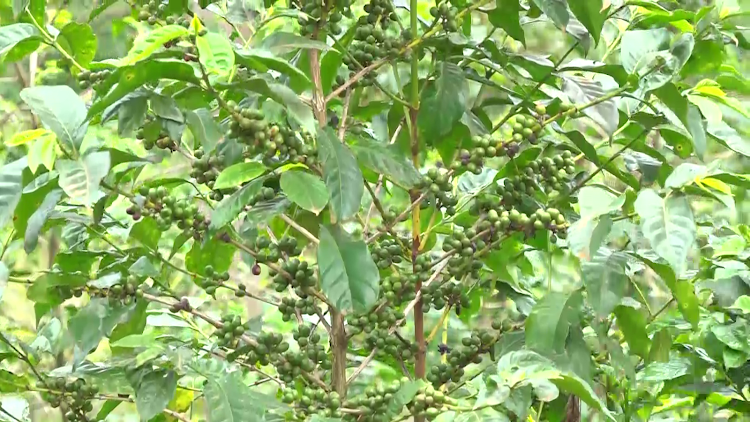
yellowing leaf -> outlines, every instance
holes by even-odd
[[[54,138],[54,133],[46,129],[34,129],[16,133],[8,142],[7,140],[6,145],[11,146],[19,146],[30,142],[40,138],[46,137],[50,137]]]
[[[732,195],[731,188],[725,183],[719,180],[709,177],[704,178],[696,178],[695,182],[700,186],[706,185],[718,191],[728,195]]]

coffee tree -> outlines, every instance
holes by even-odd
[[[549,421],[746,420],[750,411],[750,230],[748,226],[748,142],[747,10],[742,2],[675,2],[580,0],[368,1],[331,0],[195,1],[64,2],[24,0],[0,2],[0,56],[6,81],[18,81],[20,92],[3,92],[3,163],[0,173],[1,281],[5,291],[0,349],[0,420],[141,421]]]

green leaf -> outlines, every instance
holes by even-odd
[[[75,22],[70,22],[65,25],[57,36],[57,41],[66,52],[82,67],[87,68],[95,56],[97,48],[97,39],[92,29],[89,25]]]
[[[112,331],[117,324],[126,320],[127,316],[135,305],[124,306],[116,305],[110,307],[108,299],[92,299],[86,306],[81,309],[70,319],[68,327],[78,349],[76,362],[79,362],[91,351],[97,347],[101,339],[110,335]],[[83,356],[79,356],[79,352],[83,352]]]
[[[16,23],[0,27],[0,64],[6,62],[11,63],[20,60],[38,48],[42,40],[40,33],[33,25],[25,23]]]
[[[647,362],[668,362],[670,359],[670,351],[672,344],[672,338],[667,328],[663,328],[654,334]]]
[[[122,102],[117,108],[118,116],[117,120],[118,124],[118,135],[122,137],[131,136],[138,128],[143,127],[148,110],[148,99],[142,96],[137,96],[131,100]]]
[[[108,9],[111,6],[115,4],[119,0],[102,0],[97,6],[90,14],[88,20],[90,22],[94,20],[98,16]],[[104,417],[100,417],[100,419],[104,419]]]
[[[261,422],[266,421],[265,415],[268,409],[279,407],[274,397],[264,395],[252,390],[242,382],[238,372],[232,372],[219,377],[210,376],[204,390],[206,401],[209,422]]]
[[[667,178],[665,182],[665,187],[673,189],[678,189],[685,186],[693,184],[697,178],[707,175],[708,172],[706,167],[704,166],[691,163],[682,163],[672,171],[672,172]]]
[[[589,261],[599,250],[612,229],[613,223],[612,218],[606,215],[592,219],[581,218],[570,226],[567,239],[571,250],[577,257],[583,261]]]
[[[598,317],[607,317],[621,302],[627,291],[629,279],[626,273],[627,258],[624,254],[617,252],[612,253],[603,249],[595,255],[592,261],[582,263],[581,270],[583,281],[586,288],[588,301],[596,312]]]
[[[591,219],[620,210],[625,202],[625,195],[616,196],[606,189],[593,186],[585,186],[580,191],[578,197],[581,218]]]
[[[411,188],[418,184],[422,179],[421,175],[410,160],[404,155],[400,151],[395,145],[392,146],[362,137],[358,137],[355,143],[351,147],[359,162],[365,167],[376,173],[380,174],[397,184],[405,188]]]
[[[158,228],[158,226],[155,220],[151,218],[144,218],[133,226],[130,231],[130,237],[136,240],[151,250],[157,251],[158,247],[158,243],[162,233]]]
[[[645,30],[631,30],[624,33],[621,44],[621,63],[628,73],[641,75],[642,79],[639,84],[640,88],[645,91],[650,91],[658,88],[668,83],[677,75],[692,53],[694,42],[692,34],[681,34],[673,44],[671,44],[671,33],[665,28]]]
[[[388,407],[387,411],[388,415],[396,415],[400,414],[404,407],[414,399],[420,389],[424,387],[425,383],[424,380],[409,380],[405,382],[400,386],[399,390],[394,393],[392,398],[388,404],[387,402]]]
[[[237,163],[223,170],[219,175],[214,184],[214,189],[224,189],[237,187],[264,174],[267,168],[262,163],[254,161],[249,162]]]
[[[162,413],[174,396],[177,384],[177,377],[174,371],[159,369],[151,371],[139,377],[138,382],[132,386],[135,391],[137,409],[141,421],[145,422]]]
[[[84,156],[82,160],[75,161],[69,160],[58,160],[56,164],[56,170],[60,173],[59,185],[73,201],[89,206],[98,200],[101,194],[99,189],[101,180],[108,174],[110,167],[110,156],[108,152],[104,151],[90,153]]]
[[[421,105],[417,123],[424,137],[430,140],[438,139],[450,133],[454,124],[460,120],[467,108],[468,83],[461,68],[453,63],[443,61],[438,65],[439,75],[434,84],[430,84],[423,92]]]
[[[190,65],[182,61],[162,60],[149,60],[137,65],[121,67],[107,79],[100,83],[106,86],[115,86],[104,97],[92,104],[87,114],[88,119],[95,116],[126,96],[147,84],[157,82],[166,79],[182,81],[199,85],[199,81]]]
[[[87,129],[86,118],[86,108],[84,103],[78,95],[68,86],[39,86],[23,89],[20,94],[23,100],[40,119],[44,125],[55,133],[58,139],[68,148],[72,148],[77,151],[80,146]]]
[[[488,18],[491,24],[500,28],[513,38],[525,45],[525,35],[520,23],[520,18],[519,14],[521,10],[519,0],[498,0],[496,8],[488,12]]]
[[[599,411],[605,415],[609,421],[615,422],[617,420],[607,408],[605,404],[598,396],[588,383],[576,376],[571,374],[563,374],[559,377],[553,378],[551,380],[560,390],[578,397],[589,406]]]
[[[702,159],[706,151],[706,135],[702,117],[698,108],[694,105],[672,84],[666,84],[654,92],[659,99],[674,113],[679,121],[672,121],[672,123],[685,129],[691,138],[693,146],[697,156]]]
[[[5,227],[9,220],[14,214],[16,207],[21,199],[23,187],[23,180],[22,176],[24,170],[27,166],[27,160],[25,157],[4,165],[0,169],[0,227]]]
[[[325,183],[318,177],[306,172],[293,170],[282,173],[280,180],[280,186],[282,190],[291,201],[303,209],[318,214],[323,210],[328,203],[329,195]]]
[[[292,33],[280,31],[276,31],[265,37],[257,37],[261,40],[257,48],[265,50],[277,55],[282,55],[300,49],[314,49],[323,51],[327,51],[330,47],[326,43],[308,38]]]
[[[200,274],[205,274],[205,270],[208,265],[213,266],[217,272],[223,272],[228,270],[231,264],[236,248],[232,245],[215,238],[211,238],[203,243],[199,242],[194,242],[192,247],[185,257],[185,266],[188,271],[194,272]]]
[[[648,189],[640,192],[634,206],[641,219],[641,225],[642,231],[656,253],[670,264],[677,274],[681,274],[685,269],[688,254],[693,248],[696,236],[696,230],[690,205],[686,197],[678,193],[671,193],[666,199],[662,199],[655,191]]]
[[[218,230],[234,220],[250,201],[253,196],[260,192],[265,178],[261,177],[244,186],[239,190],[223,200],[211,214],[211,219],[210,230]]]
[[[179,38],[185,37],[189,34],[189,30],[179,25],[166,25],[164,26],[154,26],[155,29],[147,33],[143,36],[139,36],[135,41],[127,56],[119,60],[119,66],[131,65],[147,58],[159,49],[166,43]]]
[[[261,73],[265,73],[270,69],[278,72],[290,78],[292,87],[301,87],[305,88],[311,86],[311,81],[305,73],[282,58],[276,56],[271,52],[263,50],[246,50],[242,51],[235,51],[236,57],[236,62],[256,71]]]
[[[597,45],[610,7],[604,7],[602,0],[568,0],[568,5],[575,16],[586,28],[595,41]]]
[[[567,8],[567,4],[566,0],[532,0],[542,11],[542,12],[554,22],[556,26],[563,29],[567,27],[569,20],[569,14]]]
[[[525,323],[526,344],[529,348],[545,354],[563,353],[570,326],[576,324],[580,317],[580,310],[582,303],[582,295],[578,292],[568,294],[553,292],[548,294],[541,300],[534,305],[531,313]]]
[[[364,192],[363,177],[356,160],[349,148],[338,140],[331,128],[318,130],[318,142],[320,159],[323,164],[323,177],[330,196],[330,204],[333,222],[343,221],[355,215],[359,210],[362,196]]]
[[[736,309],[740,310],[744,314],[750,314],[750,296],[744,295],[738,297],[732,306],[728,307],[731,309]]]
[[[648,337],[646,330],[646,319],[640,311],[628,306],[620,305],[615,308],[614,312],[617,319],[617,324],[624,336],[632,352],[645,359],[648,355],[651,341]]]
[[[224,135],[211,113],[208,109],[203,108],[193,111],[187,111],[185,116],[187,125],[196,140],[203,147],[204,153],[209,154],[214,151],[217,145]]]
[[[138,260],[129,267],[129,273],[132,274],[143,277],[155,277],[159,275],[159,269],[145,256],[141,256]]]
[[[573,104],[582,105],[598,99],[606,95],[601,82],[579,77],[563,77],[562,91],[565,93]],[[611,136],[619,126],[619,113],[614,99],[610,99],[594,106],[584,109],[583,113],[599,125]]]
[[[643,381],[662,382],[678,378],[689,373],[691,368],[690,362],[687,358],[679,357],[665,362],[651,362],[639,375],[639,379]]]
[[[667,265],[654,262],[639,255],[634,255],[652,269],[661,278],[671,291],[678,304],[678,308],[685,319],[695,327],[698,326],[700,315],[700,304],[696,295],[693,284],[685,280],[678,280],[673,269]]]
[[[715,335],[717,339],[730,348],[750,354],[750,342],[747,341],[750,336],[750,325],[743,319],[737,319],[734,323],[726,325],[715,325],[711,326],[711,332]]]
[[[235,55],[229,38],[218,33],[214,32],[208,32],[207,35],[196,37],[196,45],[198,49],[200,61],[209,72],[216,73],[221,75],[226,74],[231,71],[235,61]]]
[[[310,133],[314,133],[317,127],[314,117],[310,108],[302,102],[295,92],[288,87],[279,83],[268,81],[260,77],[254,77],[237,84],[223,86],[228,87],[238,87],[252,91],[260,94],[271,99],[277,103],[285,107],[290,116],[296,120],[300,125]]]
[[[742,136],[733,128],[724,122],[709,122],[707,130],[710,135],[728,148],[747,157],[750,157],[750,140],[746,137]]]
[[[49,216],[55,208],[57,204],[62,197],[63,193],[62,189],[54,189],[48,193],[40,206],[31,216],[28,221],[24,238],[24,249],[27,254],[31,253],[36,248],[39,238],[40,233]]]
[[[321,225],[319,237],[318,256],[321,290],[337,309],[341,311],[353,310],[360,313],[369,311],[377,300],[379,292],[379,271],[370,254],[369,250],[363,240],[353,238],[338,225],[334,226]]]

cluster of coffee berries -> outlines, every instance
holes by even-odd
[[[413,299],[415,295],[416,282],[420,280],[419,274],[405,274],[403,275],[396,273],[389,276],[381,278],[380,294],[393,306],[397,306]]]
[[[205,154],[202,148],[198,148],[194,153],[196,159],[193,163],[190,176],[194,178],[198,184],[204,184],[213,191],[209,195],[210,199],[220,201],[224,195],[220,190],[213,190],[215,181],[223,168],[224,154],[212,155]]]
[[[229,137],[236,138],[243,143],[260,147],[265,146],[266,141],[271,142],[278,133],[278,127],[275,131],[271,131],[269,126],[265,120],[265,115],[263,111],[246,107],[242,107],[233,101],[228,101],[227,105],[232,118],[227,136]],[[275,154],[275,147],[273,149]]]
[[[392,404],[395,396],[399,391],[403,385],[409,382],[408,377],[385,384],[373,385],[366,387],[363,395],[347,399],[343,404],[347,408],[360,410],[360,414],[355,420],[365,422],[389,422],[393,419],[389,414],[389,408]]]
[[[444,239],[442,247],[443,251],[453,254],[448,260],[448,269],[450,274],[457,279],[461,279],[463,276],[468,274],[472,279],[479,279],[479,271],[482,267],[482,262],[476,259],[475,253],[479,252],[481,253],[486,252],[487,243],[482,236],[477,236],[476,229],[470,228],[463,231],[454,231],[449,238]]]
[[[323,369],[330,369],[330,359],[323,344],[321,336],[313,331],[312,327],[306,324],[298,325],[298,328],[293,331],[293,337],[297,342],[301,353],[303,353],[307,358],[312,360],[316,364],[320,365]]]
[[[281,355],[289,350],[290,344],[283,340],[283,336],[278,333],[273,333],[261,332],[257,338],[257,344],[248,345],[248,350],[245,361],[253,365],[259,364],[262,366],[278,361]],[[246,323],[245,328],[248,328]],[[233,332],[236,333],[237,329]]]
[[[271,128],[278,127],[279,135],[274,138],[274,144],[276,155],[272,153],[274,148],[267,149],[263,159],[265,164],[271,166],[275,164],[272,159],[277,159],[281,161],[289,160],[293,163],[305,163],[309,165],[314,164],[316,159],[317,151],[314,145],[315,143],[312,135],[305,131],[297,132],[285,125],[276,125]]]
[[[300,255],[302,251],[296,238],[289,236],[284,236],[274,243],[266,236],[259,236],[249,242],[249,246],[255,253],[255,258],[258,263],[274,263],[285,257],[294,257]],[[307,269],[308,263],[299,263],[304,269],[303,271]],[[295,276],[296,270],[290,275]],[[291,264],[290,268],[295,266]]]
[[[456,32],[460,26],[460,24],[457,18],[459,11],[455,6],[452,6],[448,0],[439,2],[436,6],[430,8],[430,13],[433,17],[442,21],[444,29],[448,32]]]
[[[449,404],[454,404],[451,399],[446,396],[442,391],[437,390],[431,385],[427,385],[420,389],[412,401],[408,406],[409,410],[414,417],[423,417],[428,420],[431,420],[437,417],[441,412],[444,405]]]
[[[99,294],[107,297],[111,305],[120,304],[131,304],[137,297],[142,297],[144,292],[140,287],[142,281],[136,276],[132,274],[126,278],[125,282],[116,284],[106,289],[99,290]]]
[[[220,347],[231,348],[236,348],[239,340],[249,328],[249,323],[242,323],[240,315],[225,315],[221,319],[222,325],[214,332],[214,336],[218,339],[218,344]]]
[[[368,349],[377,349],[376,356],[382,358],[388,356],[392,356],[407,361],[413,357],[417,351],[417,345],[408,342],[391,333],[387,328],[381,328],[372,331],[365,339],[365,343]]]
[[[461,315],[461,310],[470,306],[471,303],[466,286],[456,283],[449,282],[441,285],[437,284],[432,284],[423,289],[422,297],[423,303],[423,312],[428,312],[432,307],[440,311],[447,305],[452,307],[457,315]]]
[[[382,269],[385,269],[389,267],[393,264],[400,264],[403,260],[401,248],[396,240],[392,239],[384,239],[372,247],[371,253],[378,267]]]
[[[205,217],[201,215],[196,204],[189,202],[187,198],[179,199],[170,195],[165,187],[151,188],[144,186],[139,189],[139,195],[131,199],[132,205],[127,209],[127,213],[132,216],[135,221],[139,220],[143,215],[150,216],[154,218],[160,231],[166,231],[176,222],[178,228],[188,235],[198,238],[208,228],[209,222]]]
[[[204,268],[205,279],[201,282],[203,287],[206,291],[206,293],[212,296],[215,295],[217,288],[223,285],[223,283],[229,280],[230,276],[227,271],[221,272],[216,271],[213,266],[209,265]],[[243,289],[244,291],[244,284]]]
[[[446,363],[437,364],[432,366],[426,378],[436,387],[449,382],[459,382],[463,376],[465,372],[464,368],[470,364],[476,364],[481,363],[483,354],[489,353],[493,346],[497,340],[497,334],[482,330],[478,331],[472,332],[470,336],[462,339],[462,345],[447,352]]]
[[[295,404],[295,416],[302,420],[306,419],[307,416],[314,414],[324,417],[341,417],[342,413],[338,410],[341,406],[341,400],[338,392],[327,392],[323,389],[307,387],[300,391],[290,388],[283,389],[281,398],[282,402],[289,404]]]
[[[458,198],[453,195],[453,187],[449,172],[441,171],[436,168],[431,168],[423,178],[418,187],[419,189],[426,190],[430,195],[422,201],[420,205],[423,209],[435,205],[440,208],[445,207],[445,214],[452,215],[456,212],[455,207],[458,203]]]
[[[339,35],[342,31],[341,22],[343,18],[343,13],[336,9],[330,10],[328,14],[324,17],[324,2],[317,0],[302,0],[301,11],[305,13],[298,16],[298,23],[300,26],[300,36],[308,36],[313,34],[321,22],[322,17],[325,18],[325,26],[321,28],[334,35]],[[348,16],[351,16],[351,11],[346,9],[344,13],[348,12]]]
[[[73,381],[67,381],[63,378],[57,378],[55,379],[48,379],[46,383],[50,391],[43,393],[42,396],[52,407],[56,408],[64,405],[66,410],[65,419],[71,422],[84,422],[88,421],[86,414],[94,409],[91,400],[98,394],[98,389],[92,385],[86,384],[85,380],[79,378]]]
[[[77,76],[78,84],[81,89],[85,89],[91,87],[96,87],[99,83],[105,79],[111,74],[111,70],[104,69],[99,71],[94,71],[94,72],[86,70],[81,71]]]
[[[529,142],[530,144],[535,145],[539,143],[538,134],[542,129],[541,125],[534,117],[526,115],[520,114],[513,117],[509,122],[512,128],[513,133],[512,136],[512,141],[519,144],[525,140]]]
[[[142,127],[136,131],[136,139],[141,140],[145,149],[150,150],[155,147],[163,150],[176,151],[178,147],[178,141],[171,138],[168,132],[162,128],[156,137],[147,136],[145,129]],[[149,115],[146,119],[144,126],[152,122],[152,119]]]
[[[485,158],[491,158],[503,156],[507,154],[512,157],[518,152],[513,149],[514,144],[508,144],[506,149],[506,145],[496,138],[490,135],[477,135],[472,138],[472,149],[461,149],[458,155],[458,159],[451,164],[451,168],[455,170],[464,169],[474,174],[479,174],[481,173]]]
[[[171,25],[175,24],[180,25],[186,28],[190,27],[190,18],[182,16],[168,15],[168,4],[157,0],[150,0],[138,9],[137,17],[139,21],[146,22],[150,25],[155,25],[160,19],[165,21],[166,24]]]
[[[357,313],[347,315],[348,329],[349,333],[353,335],[359,334],[363,332],[368,334],[380,329],[388,329],[404,318],[404,313],[389,306],[381,306],[376,312],[372,312],[361,314]]]
[[[307,261],[301,261],[297,258],[285,260],[281,266],[281,273],[271,270],[269,274],[273,277],[274,289],[278,292],[283,292],[290,286],[294,288],[297,295],[301,297],[307,295],[303,292],[306,288],[315,286],[316,282],[314,275],[314,269],[310,267]]]
[[[279,310],[282,314],[282,321],[291,321],[295,316],[298,311],[302,315],[315,315],[320,309],[316,304],[314,296],[303,293],[304,297],[300,297],[296,299],[289,297],[283,297],[281,302],[278,307]]]

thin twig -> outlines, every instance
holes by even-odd
[[[319,239],[307,230],[285,214],[281,212],[280,218],[290,226],[296,230],[305,237],[309,240],[317,245],[320,243]]]

